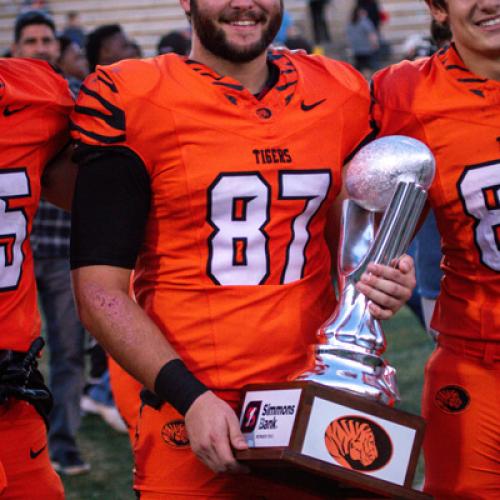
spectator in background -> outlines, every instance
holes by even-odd
[[[85,44],[85,33],[80,21],[79,13],[75,11],[69,11],[66,16],[66,24],[64,29],[62,35],[68,38],[82,48]]]
[[[380,25],[382,21],[382,13],[377,0],[357,0],[356,8],[358,7],[365,10],[376,31],[379,32],[380,30]]]
[[[66,36],[59,36],[60,50],[60,56],[57,62],[58,65],[68,82],[71,90],[75,96],[78,94],[83,79],[88,75],[89,71],[87,59],[84,55],[80,46]]]
[[[87,35],[86,49],[86,53],[89,64],[90,72],[95,71],[96,65],[108,65],[121,60],[128,58],[129,52],[129,42],[126,37],[119,24],[113,24],[109,25],[102,25]]]
[[[70,217],[68,213],[47,202],[42,200],[33,223],[31,242],[35,263],[35,274],[41,305],[46,321],[46,334],[50,353],[49,370],[49,385],[54,397],[54,406],[50,414],[49,445],[50,454],[55,470],[63,474],[73,475],[84,473],[90,470],[90,465],[82,460],[76,441],[76,434],[80,424],[80,400],[84,379],[84,344],[85,332],[78,319],[73,299],[69,268]],[[41,59],[55,65],[60,55],[60,46],[55,33],[55,25],[51,17],[41,11],[30,11],[20,15],[16,21],[14,29],[15,42],[12,47],[14,57]]]
[[[325,42],[330,42],[331,40],[327,22],[325,16],[325,9],[330,0],[309,0],[309,6],[313,27],[313,32],[314,40],[315,44],[319,45]]]
[[[392,49],[390,43],[382,36],[380,28],[382,23],[387,22],[389,18],[388,13],[380,9],[378,0],[358,0],[357,5],[358,6],[366,11],[378,34],[378,38],[379,48],[372,58],[375,69],[379,69],[383,65],[390,62],[392,53]]]
[[[273,46],[277,47],[286,46],[286,41],[289,35],[289,31],[293,26],[293,19],[291,13],[286,10],[283,13],[283,15],[280,28],[273,42]]]
[[[187,55],[190,50],[190,41],[182,32],[178,31],[171,31],[162,37],[158,43],[157,48],[157,54],[160,55],[168,53],[175,53],[181,55]]]
[[[129,40],[128,45],[127,55],[126,58],[129,59],[140,59],[143,57],[143,53],[141,48],[139,44],[135,41],[133,40]]]
[[[21,13],[23,13],[29,11],[38,10],[42,11],[46,13],[50,13],[49,4],[50,3],[46,0],[23,0],[21,9]]]
[[[33,10],[22,13],[16,20],[14,30],[14,41],[11,47],[12,57],[34,58],[46,61],[54,65],[60,54],[60,46],[55,34],[55,25],[51,17],[43,11],[39,10]]]
[[[292,33],[292,35],[287,38],[285,42],[286,47],[291,50],[303,50],[309,54],[313,52],[313,48],[310,42],[303,36],[297,33],[298,34]]]
[[[347,28],[347,36],[354,58],[354,65],[358,71],[362,72],[366,78],[370,77],[372,72],[376,69],[375,64],[374,57],[379,47],[379,38],[374,25],[370,19],[366,10],[356,5],[352,11],[351,20]]]

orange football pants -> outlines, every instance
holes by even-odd
[[[60,478],[51,466],[48,450],[47,435],[44,421],[31,404],[13,399],[0,406],[0,500],[55,500],[64,499],[64,492]],[[2,469],[3,467],[5,482],[3,492],[1,487],[2,481]]]
[[[127,427],[131,444],[134,441],[136,424],[141,404],[140,396],[140,392],[143,387],[141,383],[134,378],[127,372],[112,358],[108,356],[108,366],[110,377],[111,388],[115,404]]]
[[[424,440],[425,472],[425,490],[437,499],[478,499],[491,500],[500,496],[500,342],[476,342],[441,336],[436,350],[431,356],[426,367],[422,410],[427,426]]]
[[[307,500],[323,498],[308,492],[299,491],[250,474],[216,474],[203,464],[194,454],[189,447],[183,419],[173,408],[166,404],[159,411],[145,405],[142,407],[138,421],[136,441],[134,447],[135,468],[134,489],[139,492],[141,500],[173,499],[177,500],[226,499],[251,500],[282,499]]]

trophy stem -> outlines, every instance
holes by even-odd
[[[313,369],[299,375],[298,379],[314,381],[360,394],[391,405],[399,399],[394,369],[385,362],[380,356],[385,350],[386,341],[379,321],[372,317],[367,306],[366,298],[355,289],[355,284],[370,262],[388,265],[396,258],[400,257],[407,249],[426,199],[426,191],[415,183],[400,181],[397,186],[395,193],[383,217],[376,235],[371,245],[362,258],[356,258],[360,249],[368,246],[373,227],[373,218],[367,218],[362,209],[346,202],[344,208],[342,224],[343,228],[339,272],[342,276],[340,302],[333,316],[320,329],[318,333],[324,343],[314,346],[315,365]]]
[[[395,194],[390,203],[390,204],[383,217],[372,248],[363,261],[363,268],[370,262],[389,265],[392,260],[400,256],[405,252],[413,235],[414,229],[426,199],[426,192],[420,187],[412,183],[400,182],[397,187]]]

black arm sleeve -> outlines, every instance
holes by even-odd
[[[88,148],[80,146],[74,159],[79,165],[72,210],[71,251],[71,268],[75,269],[80,267],[94,265],[107,265],[133,269],[142,242],[150,205],[151,196],[150,179],[142,160],[132,151],[124,147],[116,147]]]

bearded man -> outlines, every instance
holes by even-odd
[[[242,387],[249,383],[284,381],[307,365],[307,345],[315,342],[315,332],[337,304],[330,279],[331,253],[337,238],[335,201],[341,200],[342,164],[369,134],[369,94],[365,80],[349,66],[323,58],[267,50],[281,23],[283,7],[279,0],[180,0],[192,24],[192,49],[188,59],[171,53],[146,61],[126,61],[98,69],[83,85],[72,120],[80,168],[74,202],[72,260],[75,289],[82,320],[112,356],[146,387],[134,445],[136,473],[134,486],[142,498],[259,498],[286,495],[297,498],[297,491],[277,492],[275,486],[247,474],[233,452],[247,448],[237,418]],[[412,260],[404,257],[397,269],[372,265],[358,287],[372,300],[371,311],[379,318],[389,318],[409,296],[414,280]],[[133,268],[135,302],[129,298],[129,280]]]

